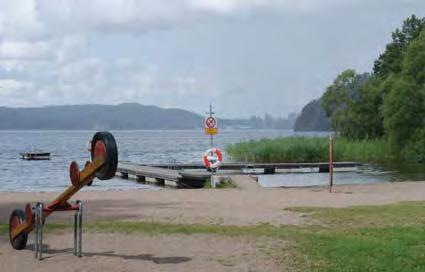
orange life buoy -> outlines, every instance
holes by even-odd
[[[203,157],[203,162],[205,167],[212,169],[216,169],[217,168],[221,165],[223,158],[222,154],[220,150],[216,148],[209,148],[205,153]]]

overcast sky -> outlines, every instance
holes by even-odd
[[[268,113],[277,116],[300,110],[311,99],[320,97],[324,90],[342,69],[353,68],[360,72],[370,71],[374,60],[390,40],[392,31],[407,17],[414,13],[425,17],[425,0],[419,0],[50,0],[0,0],[0,106],[34,106],[68,104],[116,104],[124,102],[137,102],[143,104],[182,108],[204,114],[212,101],[221,117],[247,117],[254,114],[261,115]]]

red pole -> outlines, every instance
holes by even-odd
[[[332,134],[329,134],[329,192],[332,193],[333,181],[333,170],[334,152],[333,139]]]

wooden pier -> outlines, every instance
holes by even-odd
[[[304,169],[317,169],[318,172],[329,172],[329,162],[320,162],[316,163],[225,163],[220,166],[220,170],[227,170],[242,171],[248,169],[263,169],[264,174],[275,174],[277,170]],[[147,166],[152,167],[166,169],[180,170],[185,169],[205,169],[204,164],[188,163],[182,164],[143,164],[143,166]],[[334,168],[355,168],[359,167],[363,165],[362,163],[354,162],[336,162],[332,164]]]
[[[211,173],[206,171],[202,164],[137,164],[129,162],[120,162],[116,173],[124,179],[133,178],[142,183],[149,183],[161,186],[166,186],[182,188],[199,188],[203,187],[206,180],[210,177]],[[299,171],[306,168],[309,172],[329,172],[329,163],[321,163],[234,163],[226,163],[220,166],[220,170],[226,173],[239,174],[270,174],[283,173],[283,171]],[[337,162],[333,164],[334,169],[351,168],[357,168],[363,164],[355,162]]]
[[[197,171],[196,172],[176,170],[137,164],[125,162],[120,162],[117,169],[117,174],[119,174],[122,178],[127,179],[130,177],[135,178],[138,182],[145,183],[149,183],[161,186],[166,186],[182,188],[198,188],[203,187],[206,180],[210,177],[210,173]]]

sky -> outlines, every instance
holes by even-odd
[[[0,0],[0,106],[21,107],[78,104],[115,104],[133,102],[170,108],[180,108],[204,114],[211,102],[219,116],[229,118],[243,118],[255,115],[283,116],[293,112],[299,112],[306,103],[320,96],[340,71],[351,68],[360,73],[371,71],[374,62],[391,38],[391,32],[413,13],[425,17],[425,0],[125,0]]]

